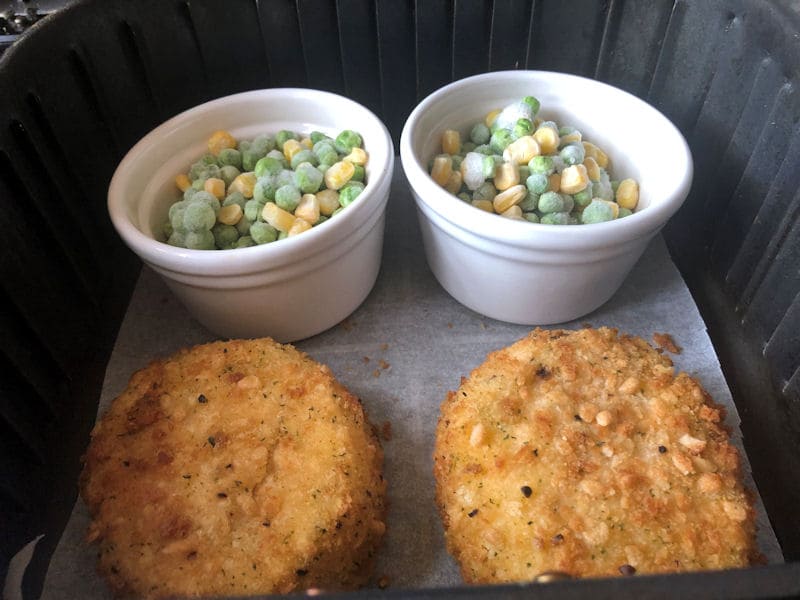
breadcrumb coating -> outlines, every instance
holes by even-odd
[[[752,496],[742,485],[738,452],[722,427],[723,409],[713,404],[699,383],[685,373],[674,374],[672,362],[639,338],[619,334],[614,328],[573,330],[536,330],[511,346],[492,353],[442,403],[434,455],[437,500],[449,550],[459,562],[464,580],[473,583],[528,581],[545,571],[561,571],[574,577],[611,576],[749,566],[757,557]]]
[[[99,568],[116,594],[148,597],[282,593],[304,588],[351,589],[365,584],[385,529],[385,483],[381,475],[383,456],[381,447],[358,399],[336,381],[328,369],[290,346],[264,339],[217,342],[184,350],[165,360],[157,361],[133,375],[128,386],[94,428],[81,479],[81,492],[92,517],[88,538],[99,546]]]

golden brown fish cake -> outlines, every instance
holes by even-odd
[[[671,361],[639,338],[617,334],[616,329],[536,330],[510,347],[492,353],[442,404],[434,455],[437,498],[448,548],[460,564],[463,578],[472,583],[526,581],[545,571],[559,571],[580,577],[744,567],[756,559],[754,513],[751,496],[742,486],[738,455],[721,424],[722,408],[713,405],[701,386],[684,372],[675,376]]]
[[[385,485],[381,473],[384,454],[358,400],[336,381],[329,370],[292,347],[263,339],[218,342],[183,350],[134,374],[126,390],[119,396],[93,430],[81,479],[81,492],[92,517],[88,538],[99,545],[99,567],[116,593],[150,597],[174,595],[228,595],[283,592],[306,588],[351,589],[367,583],[374,556],[384,533]]]

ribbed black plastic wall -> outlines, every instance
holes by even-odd
[[[33,591],[75,499],[79,457],[92,423],[104,367],[140,265],[115,236],[105,212],[105,191],[116,163],[131,145],[158,122],[205,100],[249,89],[285,86],[314,87],[344,94],[366,105],[383,118],[397,143],[404,120],[417,101],[446,82],[485,71],[522,68],[564,71],[607,81],[652,102],[680,127],[692,146],[696,170],[692,195],[667,230],[669,246],[703,312],[744,420],[743,429],[756,477],[787,558],[800,561],[800,268],[800,152],[798,82],[800,20],[790,2],[699,0],[271,0],[81,0],[36,25],[0,59],[0,527],[0,569],[12,552],[38,532],[49,532],[28,586]]]

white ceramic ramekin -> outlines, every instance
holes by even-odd
[[[296,341],[323,331],[342,321],[365,299],[373,286],[380,268],[386,204],[390,189],[394,160],[393,142],[383,123],[370,110],[347,98],[316,90],[286,88],[246,92],[214,100],[181,113],[150,132],[127,153],[114,174],[108,191],[108,210],[114,226],[127,245],[162,278],[195,318],[217,335],[233,338],[269,336],[281,342]],[[251,139],[260,134],[286,129],[307,133],[317,130],[333,135],[346,128],[359,131],[370,157],[366,169],[367,187],[350,206],[332,219],[297,236],[261,246],[231,250],[188,250],[167,245],[158,232],[167,217],[169,205],[175,200],[174,177],[205,153],[209,134],[220,129],[228,130],[239,139]]]
[[[403,129],[400,144],[401,161],[416,201],[428,265],[442,286],[458,301],[481,314],[503,321],[531,325],[553,324],[577,319],[602,305],[613,295],[653,237],[682,204],[690,189],[694,167],[687,143],[675,126],[655,108],[626,92],[593,80],[555,72],[507,71],[478,75],[449,84],[426,97],[411,113]],[[541,101],[540,117],[579,128],[585,140],[592,141],[610,155],[612,175],[619,178],[633,177],[640,183],[640,203],[634,214],[621,220],[589,225],[545,225],[513,220],[481,211],[445,191],[432,180],[426,168],[430,159],[440,151],[440,138],[444,129],[459,129],[465,137],[473,123],[482,120],[487,113],[531,94]]]

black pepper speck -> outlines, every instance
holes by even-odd
[[[520,488],[521,491],[523,495],[527,498],[529,498],[532,494],[532,488],[529,486],[525,485]]]

